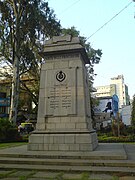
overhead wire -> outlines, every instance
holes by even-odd
[[[93,36],[99,31],[103,28],[105,27],[103,26],[105,26],[109,23],[114,19],[127,8],[133,3],[133,1],[129,3],[122,9],[109,20],[105,23],[92,34],[85,40],[87,40],[91,38]]]
[[[78,0],[76,1],[69,6],[61,12],[58,14],[62,14],[63,13],[76,4],[81,0]]]

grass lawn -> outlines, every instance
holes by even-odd
[[[12,142],[8,143],[0,143],[0,149],[8,148],[12,147],[19,146],[27,144],[27,142]]]

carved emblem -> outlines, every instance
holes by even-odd
[[[56,74],[56,79],[60,82],[62,82],[64,79],[65,81],[66,75],[64,72],[60,71]]]

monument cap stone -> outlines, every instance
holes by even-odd
[[[82,46],[78,37],[72,37],[71,35],[67,35],[65,36],[54,36],[54,37],[47,41],[46,42],[45,46],[44,51],[43,51],[39,53],[43,58],[47,58],[45,57],[48,56],[52,55],[68,53],[69,54],[73,52],[74,50],[74,53],[78,53],[79,52],[84,58],[84,63],[86,64],[90,64],[90,62],[88,58],[87,54],[84,47]]]

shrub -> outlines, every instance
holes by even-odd
[[[99,136],[98,139],[99,142],[110,143],[115,143],[119,142],[117,143],[122,142],[135,142],[135,136],[130,135],[128,136],[124,136],[116,137],[114,136],[110,137],[103,135],[105,136]]]
[[[16,126],[13,126],[13,125],[8,119],[0,118],[0,142],[8,142],[21,140],[21,138],[18,132],[18,130]]]

